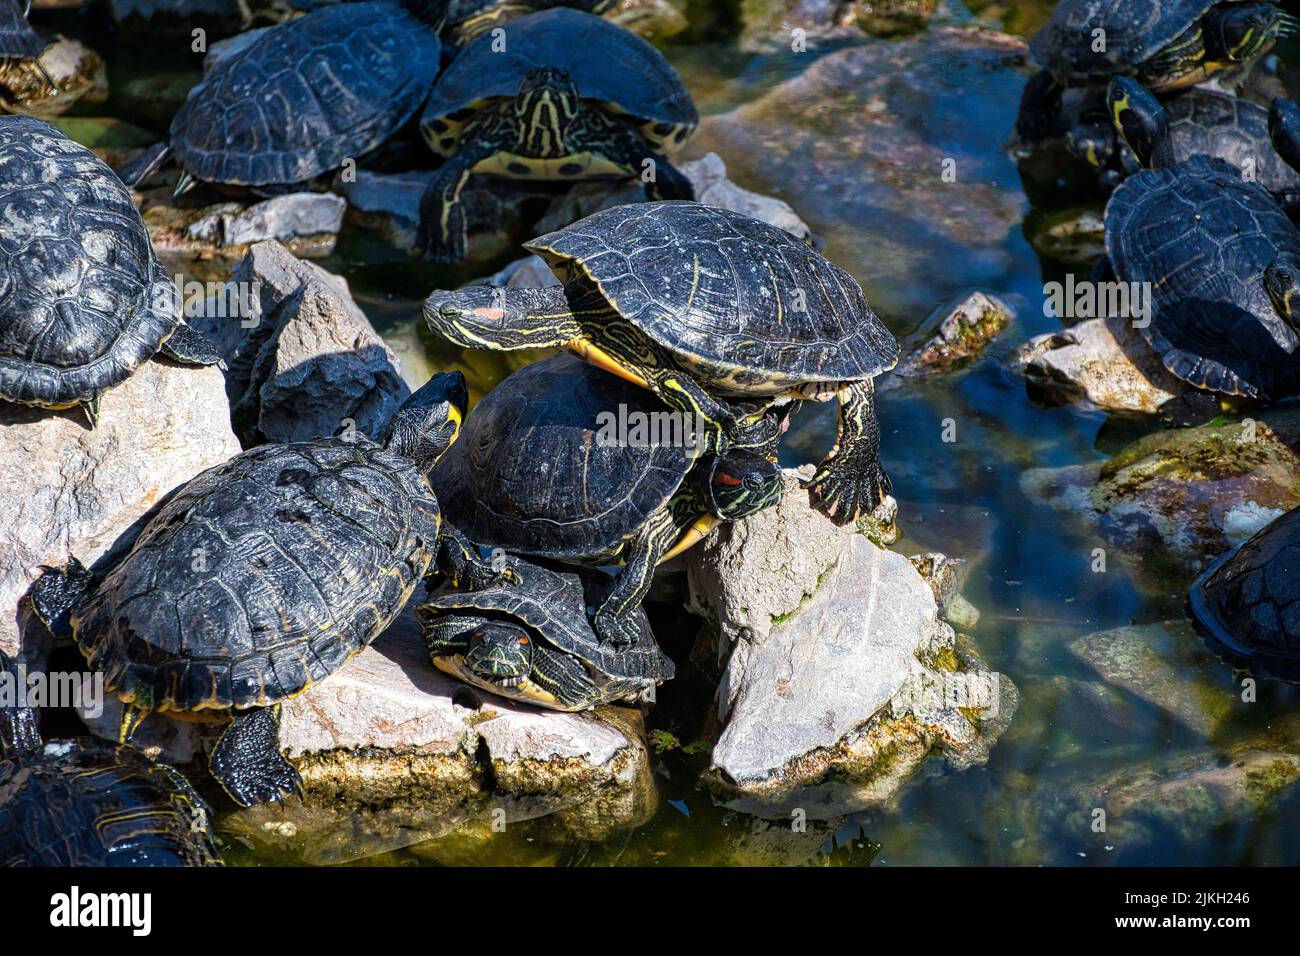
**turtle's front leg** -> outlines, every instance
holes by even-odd
[[[280,709],[278,705],[238,712],[210,755],[209,767],[213,776],[233,800],[246,808],[273,801],[280,802],[287,796],[301,795],[301,777],[291,763],[281,755],[279,741]]]
[[[462,201],[462,191],[478,164],[508,146],[505,141],[491,135],[489,130],[482,130],[478,136],[464,143],[456,154],[450,157],[431,179],[421,199],[416,249],[437,262],[455,262],[465,258],[467,241],[467,223]]]
[[[456,528],[444,521],[439,537],[438,552],[436,558],[437,569],[448,577],[454,586],[471,591],[476,591],[503,583],[518,585],[521,581],[520,575],[508,566],[497,567],[492,561],[483,559],[477,546]]]
[[[589,127],[581,132],[569,134],[570,149],[576,152],[585,149],[604,156],[611,162],[626,169],[631,176],[644,181],[647,197],[652,200],[695,200],[695,193],[690,180],[663,154],[651,148],[639,131],[626,124],[596,112],[587,117]]]
[[[662,365],[636,366],[635,371],[652,391],[673,410],[691,417],[692,426],[687,433],[693,435],[696,444],[695,451],[700,455],[721,453],[724,449],[732,447],[738,438],[746,433],[733,409],[725,402],[711,396],[693,378],[676,369]]]
[[[839,418],[836,444],[820,465],[810,485],[810,496],[815,506],[839,525],[847,524],[872,511],[891,489],[891,483],[880,462],[880,428],[874,405],[874,382],[869,379],[846,385],[839,393]]]
[[[639,635],[637,611],[649,591],[656,566],[678,537],[678,530],[673,520],[671,508],[666,505],[651,516],[628,544],[626,562],[612,589],[595,613],[593,624],[599,638],[618,647],[625,647],[635,643]]]

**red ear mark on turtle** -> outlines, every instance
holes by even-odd
[[[739,486],[742,482],[731,474],[721,471],[715,473],[715,480],[719,483],[731,487]]]

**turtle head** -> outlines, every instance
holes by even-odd
[[[1280,256],[1265,269],[1264,280],[1265,289],[1276,312],[1294,331],[1300,332],[1300,317],[1296,313],[1296,307],[1300,305],[1300,257],[1288,253]]]
[[[423,386],[409,396],[390,421],[385,436],[384,445],[389,451],[412,460],[426,474],[457,439],[468,405],[468,390],[463,374],[457,371],[436,374]]]
[[[518,625],[495,621],[480,625],[464,637],[469,641],[462,658],[466,669],[492,685],[508,688],[516,687],[532,673],[534,640],[526,629]]]
[[[1092,124],[1076,126],[1068,132],[1066,138],[1067,149],[1078,159],[1099,171],[1107,170],[1116,154],[1118,144],[1113,130],[1104,126]]]
[[[1167,117],[1159,101],[1141,84],[1129,77],[1117,76],[1108,85],[1106,101],[1109,116],[1120,138],[1132,151],[1138,162],[1145,168],[1165,168],[1174,164]]]
[[[760,453],[749,451],[734,451],[722,456],[710,456],[696,466],[697,485],[710,513],[724,521],[734,521],[758,512],[776,503],[783,492],[783,479],[779,466]]]
[[[520,142],[527,154],[541,156],[562,155],[568,131],[579,112],[581,103],[578,90],[567,72],[555,68],[545,67],[530,70],[520,84],[515,98],[514,109],[520,128]]]
[[[1290,35],[1295,29],[1297,20],[1272,3],[1232,3],[1220,5],[1208,15],[1203,23],[1206,59],[1226,65],[1246,63],[1262,55],[1280,38]]]
[[[1293,99],[1275,98],[1271,104],[1269,112],[1269,131],[1272,144],[1277,153],[1294,169],[1300,170],[1300,107]]]

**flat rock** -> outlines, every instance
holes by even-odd
[[[306,192],[277,196],[252,205],[225,223],[222,244],[227,247],[247,245],[268,240],[288,241],[293,239],[323,236],[336,236],[341,229],[346,206],[344,199],[331,193]]]
[[[795,473],[787,472],[787,492],[780,505],[719,530],[688,556],[689,607],[716,625],[718,658],[727,660],[717,697],[718,719],[723,724],[704,782],[730,808],[762,816],[781,816],[802,807],[810,818],[824,819],[890,801],[932,751],[941,751],[959,768],[983,761],[1014,710],[1015,691],[1008,680],[987,670],[971,652],[958,651],[952,629],[940,621],[933,590],[905,557],[879,548],[851,528],[839,528],[811,508]]]
[[[7,518],[0,526],[0,548],[6,557],[0,566],[0,649],[12,653],[22,644],[26,653],[37,654],[47,635],[19,602],[39,575],[41,565],[62,566],[73,556],[89,566],[130,546],[142,517],[177,486],[240,450],[231,430],[222,374],[218,368],[183,367],[161,360],[150,360],[122,385],[103,395],[100,425],[91,431],[81,411],[51,412],[5,404],[0,407],[0,506]]]
[[[1015,311],[1005,301],[989,293],[977,290],[958,297],[958,301],[940,307],[902,344],[900,360],[890,374],[883,376],[877,384],[878,391],[888,391],[905,383],[938,374],[954,372],[975,361],[1011,321]]]
[[[248,440],[299,441],[335,434],[350,425],[374,439],[380,436],[389,418],[410,392],[402,378],[396,354],[386,345],[349,294],[346,281],[311,263],[299,260],[277,242],[256,243],[236,267],[224,294],[227,302],[245,301],[252,307],[235,317],[210,303],[193,321],[217,343],[228,365],[227,390],[236,427]]]
[[[1019,346],[1008,360],[1008,370],[1024,379],[1030,397],[1037,403],[1047,406],[1074,404],[1107,412],[1153,414],[1167,401],[1191,391],[1187,385],[1172,376],[1140,334],[1125,319],[1086,319],[1063,331],[1037,336]]]
[[[1300,504],[1300,491],[1295,482],[1300,444],[1300,410],[1285,407],[1262,411],[1256,419],[1161,431],[1141,438],[1106,462],[1025,471],[1020,484],[1030,498],[1071,516],[1112,551],[1112,556],[1142,572],[1165,569],[1182,578],[1250,536],[1274,518]]]

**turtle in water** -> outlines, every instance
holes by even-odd
[[[1281,205],[1290,209],[1300,204],[1300,176],[1285,156],[1300,140],[1287,131],[1275,132],[1278,111],[1296,107],[1291,101],[1278,101],[1271,110],[1248,100],[1209,89],[1193,88],[1151,108],[1163,110],[1168,131],[1172,163],[1183,162],[1199,154],[1227,161],[1271,192]],[[1067,137],[1071,152],[1100,171],[1103,185],[1111,187],[1142,168],[1119,136],[1108,114],[1095,123],[1074,128]]]
[[[1138,317],[1135,325],[1173,375],[1209,392],[1272,400],[1300,391],[1300,363],[1295,352],[1300,345],[1300,319],[1294,309],[1300,302],[1300,234],[1264,186],[1243,180],[1240,170],[1221,160],[1200,156],[1175,164],[1162,111],[1152,95],[1127,77],[1112,82],[1109,95],[1117,129],[1141,164],[1152,167],[1129,178],[1112,194],[1105,211],[1106,264],[1100,272],[1150,289],[1151,315]]]
[[[597,178],[642,177],[650,199],[693,199],[693,189],[688,179],[671,164],[666,154],[680,146],[698,124],[698,114],[681,79],[661,53],[643,39],[606,20],[576,10],[557,8],[518,19],[504,26],[500,49],[497,37],[487,33],[468,45],[440,78],[424,109],[420,130],[433,151],[447,158],[429,182],[422,199],[418,246],[435,259],[454,261],[464,258],[467,226],[460,197],[472,174],[568,182]]]
[[[92,738],[42,741],[33,709],[10,704],[0,708],[0,867],[17,866],[63,867],[180,866],[221,865],[221,859],[206,804],[177,770],[153,761],[130,746],[109,744]],[[21,683],[21,673],[0,651],[0,674]]]
[[[183,323],[180,294],[154,253],[145,225],[130,193],[113,171],[92,153],[43,121],[24,116],[0,116],[0,307],[0,400],[57,410],[82,405],[94,425],[102,393],[126,380],[139,365],[157,353],[190,365],[222,364],[212,343]]]
[[[1240,546],[1212,562],[1193,584],[1189,593],[1188,606],[1192,620],[1212,648],[1228,662],[1257,676],[1300,682],[1300,509],[1294,509],[1273,521]]]
[[[299,789],[298,772],[279,754],[279,703],[322,681],[370,643],[395,618],[435,562],[455,580],[482,587],[499,579],[462,538],[444,524],[426,472],[456,437],[468,394],[459,372],[440,374],[408,398],[389,424],[385,443],[337,438],[256,447],[200,474],[171,496],[141,532],[128,554],[99,581],[74,561],[65,571],[48,570],[33,588],[33,608],[55,633],[69,633],[87,660],[127,705],[120,732],[124,743],[151,710],[231,720],[209,758],[212,774],[236,802],[246,806],[278,799]]]
[[[759,446],[704,455],[694,442],[691,423],[673,415],[652,394],[562,352],[515,372],[479,402],[465,424],[465,435],[432,472],[431,482],[452,523],[480,546],[565,562],[597,565],[624,564],[624,568],[594,614],[594,626],[601,640],[623,647],[634,645],[641,635],[636,612],[649,588],[655,565],[691,546],[721,521],[737,520],[775,503],[783,488],[780,469],[769,459],[784,421],[783,408],[761,414],[766,431]],[[631,425],[641,422],[645,434],[620,434],[612,416]]]
[[[599,641],[589,622],[587,609],[601,606],[611,584],[605,572],[576,567],[552,566],[509,556],[505,559],[524,582],[517,586],[495,586],[475,591],[451,588],[435,595],[416,610],[435,667],[468,683],[498,695],[557,710],[577,711],[608,703],[654,699],[654,687],[674,676],[674,664],[658,647],[643,609],[637,608],[634,619],[636,639],[618,651]]]
[[[869,305],[853,277],[783,230],[735,212],[691,202],[654,202],[610,208],[524,245],[545,260],[564,285],[541,289],[471,286],[454,293],[434,292],[424,304],[424,317],[434,332],[463,347],[506,349],[563,345],[604,369],[653,390],[668,406],[701,420],[701,443],[707,452],[727,443],[744,444],[730,398],[840,400],[837,444],[821,464],[810,486],[814,502],[837,523],[845,524],[874,509],[891,487],[879,459],[879,431],[872,378],[897,362],[897,343]]]
[[[1115,75],[1130,75],[1153,92],[1169,92],[1242,71],[1270,49],[1276,40],[1293,32],[1298,21],[1275,4],[1240,0],[1061,0],[1042,29],[1030,41],[1030,54],[1043,71],[1031,78],[1023,95],[1017,126],[1020,139],[1030,143],[1048,136],[1060,121],[1063,91],[1068,87],[1102,87]]]
[[[464,46],[479,36],[518,18],[552,8],[565,7],[596,15],[602,14],[614,6],[618,0],[448,0],[444,34],[457,46]]]
[[[332,171],[380,146],[416,113],[425,100],[440,70],[441,44],[437,36],[444,4],[430,0],[407,0],[407,6],[388,0],[329,5],[269,29],[212,68],[171,121],[170,148],[185,169],[176,190],[179,195],[198,181],[245,186],[264,193],[284,192]]]

